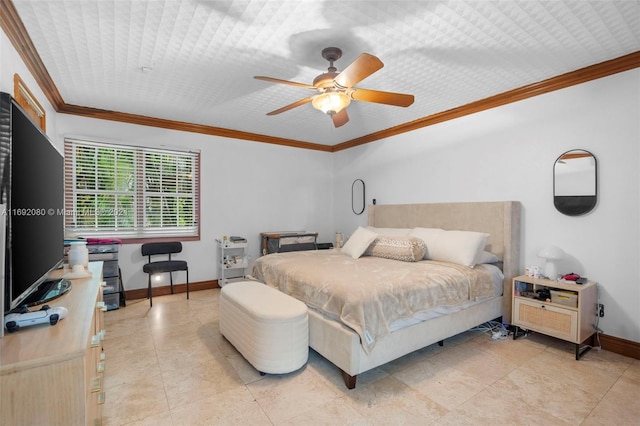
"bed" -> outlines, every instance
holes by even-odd
[[[343,275],[345,280],[366,287],[361,281],[374,280],[390,268],[397,277],[410,277],[411,268],[433,267],[450,270],[454,265],[432,261],[406,262],[385,259],[375,260],[365,256],[353,261],[346,254],[326,251],[281,253],[261,257],[255,262],[252,274],[254,278],[306,302],[309,306],[309,346],[340,369],[346,385],[349,389],[355,388],[357,375],[431,344],[438,343],[480,324],[500,317],[508,324],[511,317],[511,280],[520,272],[520,203],[514,201],[494,202],[381,205],[368,206],[368,226],[375,231],[392,228],[410,229],[435,228],[488,234],[485,250],[495,254],[501,271],[496,290],[496,277],[492,275],[494,291],[492,295],[477,293],[483,297],[474,298],[473,302],[461,303],[458,309],[436,309],[432,306],[424,307],[428,315],[395,322],[393,327],[369,325],[363,330],[329,310],[321,312],[315,304],[305,300],[305,295],[288,284],[293,277],[306,272],[309,280],[319,281],[325,302],[320,303],[327,306],[332,299],[331,286],[323,287],[326,282],[334,280],[336,275]],[[454,267],[462,273],[484,274],[484,267]],[[338,263],[345,263],[347,268],[357,268],[350,272],[342,272]],[[366,307],[357,311],[365,318],[370,308]],[[375,265],[375,272],[367,271],[368,264]],[[475,281],[475,275],[464,277],[468,281]],[[277,276],[270,272],[277,269],[282,269]],[[312,266],[311,261],[320,262],[318,267]],[[373,338],[367,330],[375,330]],[[334,270],[334,276],[325,276]],[[390,280],[388,272],[384,279]],[[410,300],[418,298],[412,294]]]

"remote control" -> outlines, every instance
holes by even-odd
[[[52,308],[45,304],[40,310],[34,311],[29,311],[25,309],[23,312],[15,313],[11,313],[5,316],[4,321],[4,325],[8,332],[12,333],[19,330],[20,328],[38,324],[48,323],[53,326],[60,320],[66,317],[69,311],[64,307],[54,307]]]

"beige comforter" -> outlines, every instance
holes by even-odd
[[[362,257],[357,260],[333,250],[321,250],[271,254],[257,259],[253,268],[253,277],[306,303],[309,307],[343,323],[359,334],[365,352],[369,353],[375,345],[376,340],[390,333],[389,327],[394,321],[414,316],[417,312],[429,310],[438,306],[455,306],[480,298],[494,296],[494,286],[490,273],[481,268],[470,268],[456,264],[432,261],[404,262],[374,257]]]

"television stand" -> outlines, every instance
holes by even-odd
[[[102,300],[102,262],[90,262],[88,267],[93,276],[73,281],[73,290],[50,304],[52,309],[64,304],[68,311],[66,318],[60,321],[54,326],[45,325],[27,328],[16,333],[7,333],[0,341],[0,422],[4,425],[96,425],[101,423],[105,394],[105,366],[103,356],[104,316]],[[53,272],[63,275],[63,270]]]
[[[18,311],[23,307],[29,307],[42,304],[61,296],[71,289],[71,283],[69,280],[58,278],[59,279],[45,280],[29,294],[13,311]]]

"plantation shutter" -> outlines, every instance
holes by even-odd
[[[199,237],[199,201],[200,153],[138,147],[69,139],[65,139],[65,227],[68,235],[129,238],[182,237]]]

